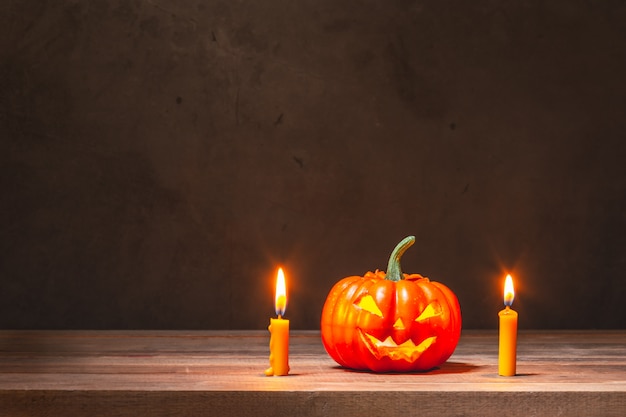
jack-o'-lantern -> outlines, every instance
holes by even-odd
[[[321,330],[323,345],[330,356],[339,364],[347,368],[380,372],[404,372],[429,370],[445,362],[453,353],[460,337],[461,327],[461,313],[457,297],[447,286],[417,274],[405,274],[401,272],[400,257],[415,241],[415,237],[409,236],[399,243],[391,254],[386,274],[382,271],[368,272],[363,276],[346,277],[335,284],[328,295],[322,311]]]

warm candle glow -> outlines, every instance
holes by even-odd
[[[280,318],[285,313],[287,302],[285,278],[282,268],[279,268],[277,275],[276,283],[275,304],[275,309],[276,313]]]
[[[509,307],[512,305],[515,295],[513,283],[511,275],[510,274],[506,276],[504,288],[504,305]]]

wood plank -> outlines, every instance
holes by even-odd
[[[431,372],[407,374],[377,374],[350,371],[338,367],[324,351],[318,332],[304,331],[292,332],[290,356],[291,372],[288,377],[266,377],[262,372],[268,365],[268,333],[264,331],[229,332],[139,331],[0,331],[0,408],[2,416],[75,415],[221,415],[303,415],[345,416],[380,413],[387,415],[477,415],[484,416],[508,414],[541,415],[587,415],[622,416],[626,414],[626,331],[602,332],[520,332],[518,352],[518,376],[506,378],[497,376],[497,333],[464,331],[457,350],[448,362]]]

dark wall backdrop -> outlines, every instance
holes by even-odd
[[[403,257],[404,271],[423,274],[452,287],[461,302],[465,328],[496,328],[504,274],[512,272],[518,291],[514,306],[520,313],[520,328],[624,328],[626,285],[626,6],[624,1],[529,0],[513,2],[477,1],[238,0],[105,0],[79,1],[7,0],[0,7],[0,328],[51,329],[161,328],[166,329],[264,329],[273,313],[273,286],[277,266],[284,265],[290,290],[287,314],[294,329],[316,329],[327,290],[340,278],[386,267],[389,252],[405,235],[416,234],[417,242]]]

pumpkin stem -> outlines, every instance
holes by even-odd
[[[386,273],[385,279],[393,281],[399,281],[402,279],[404,279],[400,263],[400,259],[403,254],[408,248],[414,244],[415,240],[415,236],[408,236],[399,243],[397,245],[392,252],[390,256]]]

